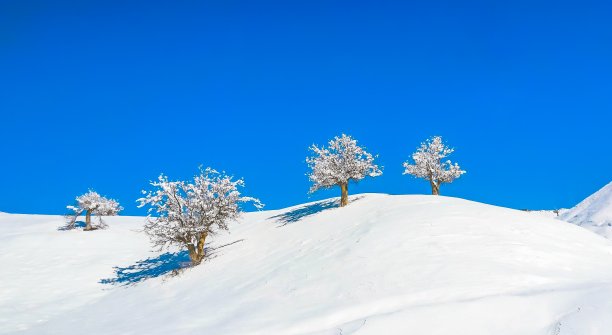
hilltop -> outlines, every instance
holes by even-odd
[[[273,334],[288,335],[297,334],[446,334],[495,335],[606,334],[612,325],[612,242],[570,223],[510,209],[443,196],[365,194],[352,196],[350,205],[339,209],[337,198],[277,210],[247,213],[225,233],[215,236],[208,245],[210,258],[201,265],[172,274],[187,258],[184,252],[151,252],[147,237],[142,232],[143,217],[109,217],[107,229],[90,232],[57,230],[64,224],[60,216],[19,215],[9,214],[0,217],[0,334]]]

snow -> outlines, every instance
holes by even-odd
[[[560,219],[576,224],[599,234],[608,238],[612,238],[612,181],[605,186],[572,208],[561,215]]]
[[[554,210],[525,210],[527,213],[538,216],[548,218],[558,218],[564,214],[567,210],[568,209],[563,208],[562,209]]]
[[[0,334],[43,334],[313,334],[411,334],[530,335],[609,334],[612,327],[612,242],[577,226],[559,220],[455,198],[437,196],[368,194],[352,196],[350,205],[339,209],[336,199],[310,203],[282,210],[245,213],[238,223],[230,224],[230,233],[222,232],[208,246],[212,256],[199,266],[170,277],[167,272],[185,260],[184,256],[153,252],[143,231],[144,217],[105,217],[109,229],[88,232],[56,230],[64,224],[61,216],[0,215]]]
[[[552,210],[525,210],[525,212],[531,215],[536,215],[545,218],[556,218],[557,216],[557,214]]]

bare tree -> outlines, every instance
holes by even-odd
[[[123,209],[117,201],[103,197],[94,191],[91,190],[86,193],[76,198],[76,204],[66,207],[74,213],[66,215],[67,223],[66,229],[74,229],[77,218],[85,212],[86,217],[86,225],[84,229],[86,231],[90,231],[105,226],[101,216],[113,216],[118,214]],[[98,225],[93,227],[91,218],[92,214],[98,216]]]
[[[199,265],[206,255],[204,247],[207,237],[212,236],[220,230],[228,230],[228,223],[238,218],[241,213],[239,203],[252,202],[258,209],[264,206],[258,199],[250,197],[242,197],[237,188],[245,186],[243,179],[235,180],[223,173],[207,168],[194,177],[193,181],[169,181],[166,176],[160,175],[158,180],[150,183],[156,190],[147,192],[143,191],[144,197],[139,199],[139,208],[149,204],[149,213],[155,212],[157,216],[153,217],[149,214],[144,230],[151,240],[153,246],[159,250],[173,245],[188,249],[192,265]]]
[[[467,171],[461,169],[457,163],[452,164],[450,160],[442,161],[455,150],[448,147],[443,143],[441,136],[435,136],[422,143],[415,153],[411,154],[415,164],[411,164],[407,161],[402,165],[406,168],[404,174],[409,174],[419,178],[429,180],[433,195],[439,195],[439,190],[442,183],[450,183]]]
[[[367,176],[374,177],[382,175],[381,169],[374,162],[374,157],[362,147],[358,146],[356,140],[347,135],[343,134],[340,137],[336,136],[333,140],[329,141],[328,147],[320,147],[313,145],[309,148],[315,155],[306,159],[307,164],[312,170],[308,177],[313,184],[308,192],[312,193],[320,189],[324,189],[339,186],[341,190],[341,206],[348,205],[348,185],[350,181],[359,181]]]

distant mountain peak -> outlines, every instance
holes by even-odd
[[[603,235],[607,237],[612,237],[612,181],[605,186],[585,199],[574,207],[562,214],[560,219],[579,225]]]

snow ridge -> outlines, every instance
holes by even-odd
[[[585,199],[577,205],[560,216],[560,219],[573,223],[605,236],[609,238],[612,237],[612,181],[598,191]]]

